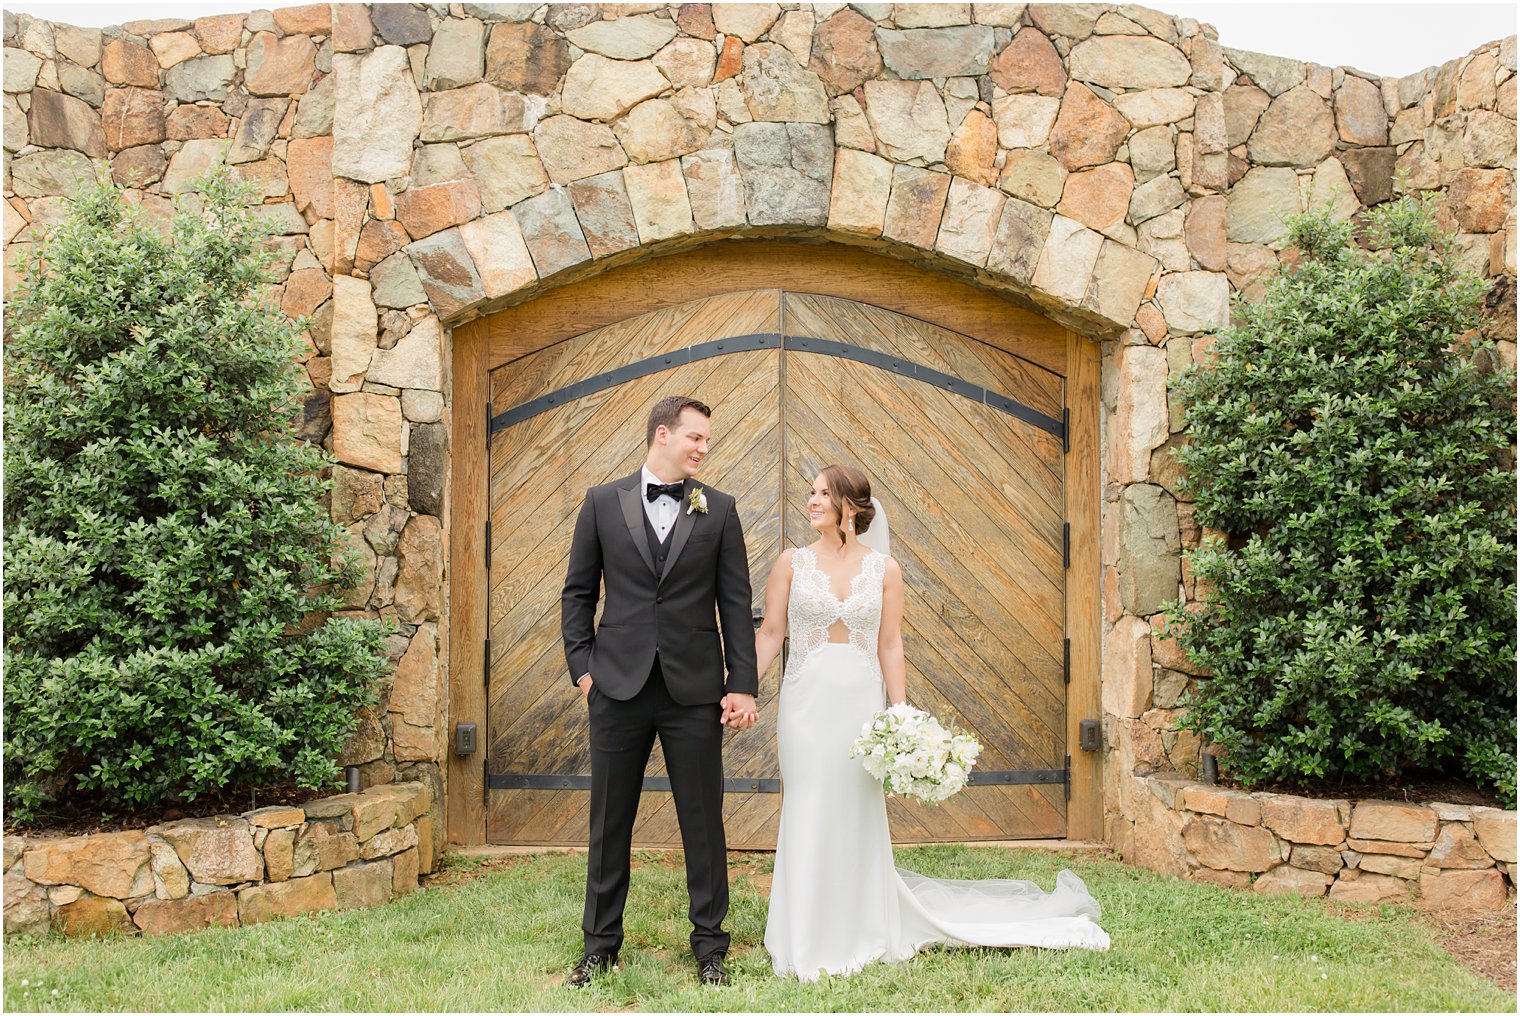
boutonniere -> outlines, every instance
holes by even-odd
[[[699,486],[691,490],[688,495],[688,504],[687,513],[688,515],[695,511],[705,514],[708,514],[708,506],[704,491]]]

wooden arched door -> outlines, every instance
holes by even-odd
[[[647,407],[667,393],[694,394],[714,407],[712,446],[701,480],[737,496],[746,532],[757,609],[769,568],[781,548],[810,541],[802,504],[816,471],[834,460],[859,464],[871,477],[890,515],[894,549],[908,579],[905,630],[910,699],[974,732],[985,745],[975,786],[938,809],[891,801],[892,829],[899,843],[1063,836],[1066,832],[1065,402],[1062,376],[1001,349],[911,317],[854,300],[774,289],[735,292],[684,302],[581,333],[502,365],[490,373],[488,679],[486,735],[487,839],[493,843],[576,844],[586,840],[589,779],[585,708],[566,680],[559,631],[559,597],[573,521],[587,487],[633,473],[642,461]],[[773,720],[778,671],[762,677],[762,726],[726,738],[726,827],[731,847],[772,847],[780,803]],[[650,766],[634,841],[647,845],[679,844],[675,815],[658,750]]]

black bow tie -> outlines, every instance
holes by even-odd
[[[684,494],[684,482],[677,482],[668,484],[662,484],[650,483],[646,484],[646,497],[649,502],[654,502],[661,496],[669,496],[678,502]]]

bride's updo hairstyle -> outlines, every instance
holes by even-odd
[[[846,538],[842,526],[845,516],[843,506],[847,502],[855,513],[855,532],[857,536],[867,532],[876,513],[871,501],[870,482],[862,472],[852,466],[835,464],[826,467],[821,471],[828,487],[830,499],[839,521],[835,527],[842,541]]]

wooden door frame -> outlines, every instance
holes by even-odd
[[[845,246],[762,240],[718,242],[700,249],[648,259],[543,293],[533,300],[452,328],[451,466],[449,532],[449,663],[445,808],[447,841],[461,846],[486,842],[485,749],[461,758],[452,752],[454,723],[472,722],[485,734],[487,695],[484,647],[489,597],[474,562],[483,562],[488,500],[486,421],[490,371],[531,352],[583,332],[647,312],[735,290],[775,288],[854,300],[925,320],[1013,353],[1065,377],[1071,439],[1065,478],[1066,517],[1071,526],[1071,557],[1066,584],[1067,630],[1073,645],[1066,708],[1072,794],[1067,804],[1067,838],[1094,841],[1102,834],[1101,752],[1077,749],[1079,721],[1101,718],[1101,638],[1099,345],[998,295],[896,259]]]

